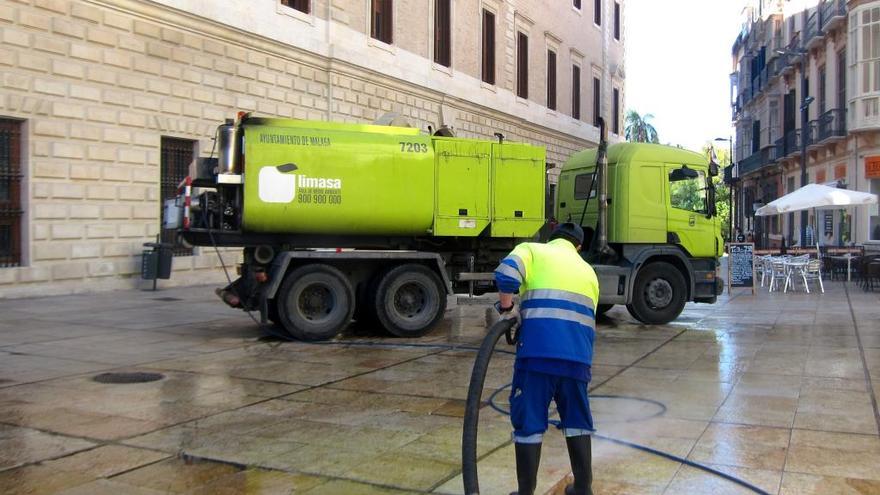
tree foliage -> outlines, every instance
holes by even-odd
[[[634,142],[659,143],[658,133],[650,121],[654,116],[649,113],[642,116],[634,110],[630,110],[626,113],[625,122],[625,137],[627,141]]]

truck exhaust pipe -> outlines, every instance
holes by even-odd
[[[594,244],[596,253],[603,257],[610,257],[617,254],[609,245],[607,236],[608,214],[608,188],[607,129],[604,119],[599,118],[600,140],[597,152],[597,161],[596,165],[598,188],[598,217],[596,233],[597,242]]]

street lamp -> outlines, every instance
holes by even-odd
[[[728,156],[731,173],[731,180],[728,184],[729,194],[728,221],[729,233],[728,242],[734,242],[736,241],[733,236],[734,226],[733,212],[734,210],[733,193],[734,186],[733,169],[732,135],[727,138],[718,137],[713,140],[719,142],[727,141],[729,145],[729,152]]]
[[[807,174],[807,148],[808,126],[808,115],[809,105],[814,101],[814,97],[810,96],[804,96],[809,93],[808,82],[806,75],[806,69],[808,54],[808,50],[799,50],[795,51],[787,50],[776,50],[777,54],[804,57],[800,73],[801,94],[803,98],[800,108],[801,116],[801,137],[800,141],[801,161],[801,168],[800,187],[806,186],[808,181]],[[808,210],[801,210],[801,222],[800,247],[807,247],[807,236]]]

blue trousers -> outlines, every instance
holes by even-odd
[[[514,441],[518,443],[540,443],[548,426],[549,414],[548,410],[551,400],[555,401],[561,420],[561,424],[566,436],[588,435],[594,431],[587,390],[588,383],[576,379],[526,370],[515,370],[510,394],[511,420],[514,430]]]

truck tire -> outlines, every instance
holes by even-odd
[[[687,291],[685,279],[674,265],[664,262],[654,262],[643,267],[637,274],[633,288],[632,302],[626,306],[630,314],[642,323],[651,324],[666,324],[679,316],[687,301]]]
[[[334,267],[323,264],[310,264],[295,269],[286,276],[279,290],[277,301],[280,323],[295,338],[305,341],[316,341],[329,339],[341,332],[351,320],[354,309],[354,294],[351,284],[345,275]]]
[[[380,324],[393,335],[410,338],[423,336],[443,316],[446,306],[446,292],[439,276],[427,267],[417,264],[405,264],[390,269],[382,275],[376,290],[375,305],[375,314]]]

